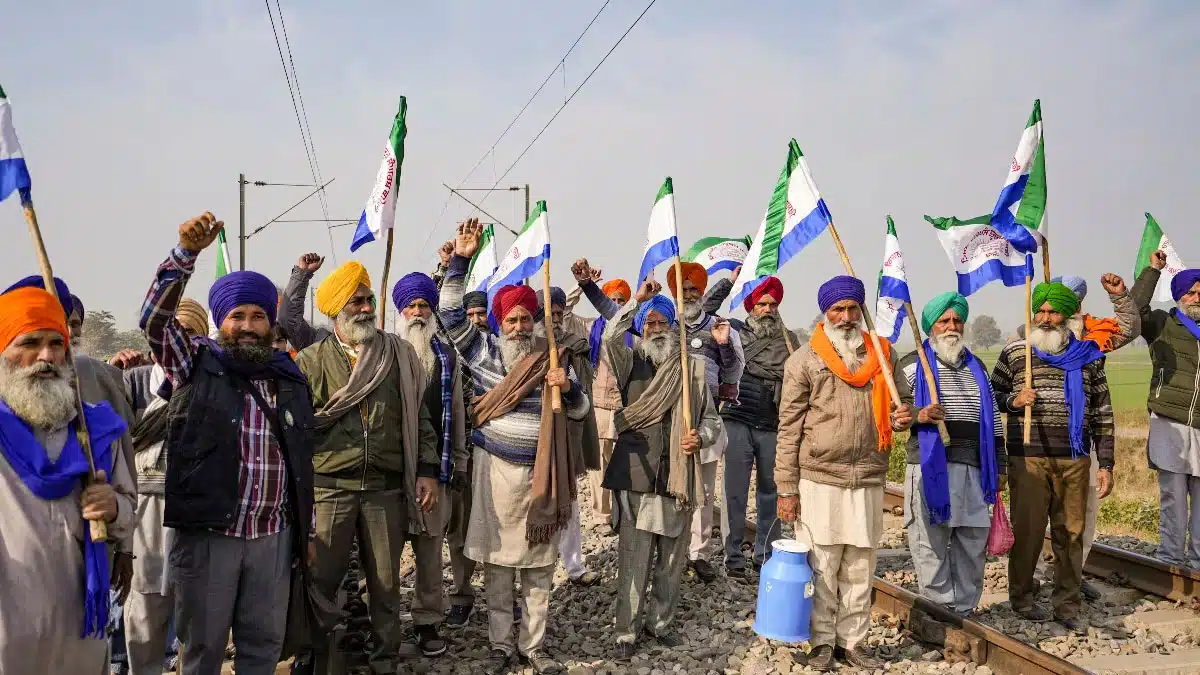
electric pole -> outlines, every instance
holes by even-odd
[[[245,187],[247,183],[244,173],[240,173],[238,181],[239,187],[239,269],[244,271],[246,262],[245,243],[246,239],[245,226]]]

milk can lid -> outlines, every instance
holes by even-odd
[[[810,548],[808,543],[791,539],[779,539],[772,543],[773,547],[780,551],[792,553],[808,553]]]

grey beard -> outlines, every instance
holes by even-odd
[[[271,358],[275,351],[269,336],[260,337],[255,335],[259,342],[251,344],[243,344],[238,341],[240,336],[229,336],[222,334],[219,341],[220,346],[235,359],[246,362],[260,364],[265,363]]]
[[[335,320],[338,333],[342,340],[351,346],[358,346],[364,344],[374,338],[378,331],[376,324],[376,317],[374,313],[367,314],[349,315],[343,311]]]
[[[14,413],[32,427],[47,430],[52,430],[63,426],[76,415],[76,398],[72,383],[75,376],[73,368],[68,364],[57,366],[46,363],[40,363],[24,368],[14,366],[5,360],[0,360],[0,396]],[[56,372],[59,377],[42,379],[37,374],[43,372]]]
[[[858,353],[864,343],[861,329],[856,322],[843,325],[826,325],[826,334],[832,345],[849,370],[853,371],[863,363],[863,357]]]
[[[777,315],[764,315],[760,316],[750,315],[747,319],[747,324],[754,333],[758,336],[765,336],[781,332],[781,323]]]
[[[401,313],[398,320],[398,334],[412,345],[427,373],[432,374],[436,365],[436,357],[433,351],[431,341],[436,338],[437,326],[432,317],[428,319],[421,317],[415,317],[407,320]]]
[[[962,342],[962,333],[949,331],[938,335],[934,335],[930,337],[930,344],[938,358],[950,365],[958,365],[961,361],[965,346]]]
[[[1029,341],[1033,347],[1048,354],[1058,354],[1064,349],[1068,341],[1069,330],[1065,324],[1060,326],[1046,328],[1035,326],[1031,330]]]
[[[670,333],[660,333],[640,341],[635,349],[657,367],[661,367],[677,350]]]
[[[1200,304],[1188,305],[1178,304],[1179,310],[1186,316],[1194,321],[1200,321]]]
[[[701,303],[698,301],[685,301],[684,306],[684,318],[686,322],[693,323],[699,320],[703,313],[703,309]]]
[[[500,344],[501,360],[506,372],[510,371],[513,367],[532,352],[533,342],[532,332],[520,331],[514,331],[502,337]]]
[[[1077,339],[1082,339],[1084,328],[1084,321],[1082,315],[1078,313],[1066,319],[1066,326]]]

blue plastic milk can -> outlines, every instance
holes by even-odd
[[[814,574],[807,561],[809,544],[791,539],[781,539],[772,543],[773,553],[761,569],[757,601],[756,618],[753,628],[756,633],[766,638],[783,642],[796,643],[807,641],[811,636],[811,621]]]

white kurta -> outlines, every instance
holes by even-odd
[[[516,464],[494,457],[482,449],[476,448],[473,455],[472,498],[470,520],[464,547],[464,555],[477,562],[515,568],[537,568],[555,564],[559,556],[559,543],[561,531],[555,532],[548,543],[533,545],[526,538],[526,521],[530,509],[534,467]]]
[[[801,526],[795,527],[796,539],[818,545],[846,545],[874,549],[880,541],[883,529],[883,487],[844,488],[818,483],[801,478],[798,485]],[[811,540],[806,537],[811,532]]]
[[[1149,460],[1159,469],[1174,473],[1200,477],[1200,430],[1190,426],[1151,413],[1149,425],[1148,448]]]

